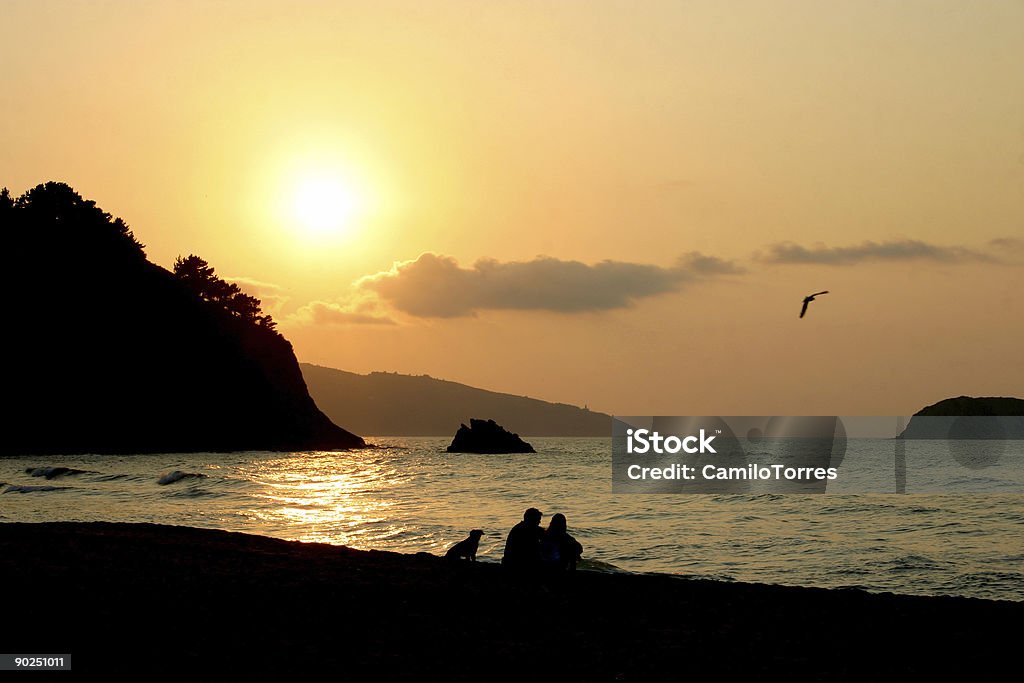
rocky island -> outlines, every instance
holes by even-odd
[[[975,397],[962,396],[943,400],[928,406],[914,414],[905,429],[897,438],[910,439],[1024,439],[1024,399],[1008,397]]]
[[[446,451],[452,453],[478,453],[495,454],[518,453],[536,453],[532,445],[522,440],[517,434],[509,432],[493,420],[471,419],[469,427],[462,423]]]

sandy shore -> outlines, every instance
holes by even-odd
[[[71,653],[74,671],[189,674],[200,679],[326,671],[336,679],[452,679],[668,680],[776,672],[801,680],[829,680],[970,672],[975,677],[1015,662],[1024,604],[944,597],[925,597],[677,579],[669,576],[577,573],[561,586],[546,586],[511,582],[498,565],[449,563],[434,556],[361,551],[210,530],[142,524],[72,523],[24,524],[0,523],[0,583],[4,590],[5,653]]]

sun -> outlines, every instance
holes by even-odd
[[[359,208],[359,198],[351,185],[344,178],[328,175],[305,177],[295,184],[292,200],[291,212],[294,218],[305,231],[315,236],[338,236],[349,232]]]

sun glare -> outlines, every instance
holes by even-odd
[[[292,205],[292,211],[295,219],[309,233],[322,236],[336,236],[349,232],[354,217],[359,207],[358,197],[350,185],[340,178],[326,176],[306,178],[296,184]]]

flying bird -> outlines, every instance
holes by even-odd
[[[803,303],[799,318],[803,318],[808,308],[809,303],[814,300],[816,296],[829,293],[827,289],[824,291],[818,292],[807,296],[803,299]]]

